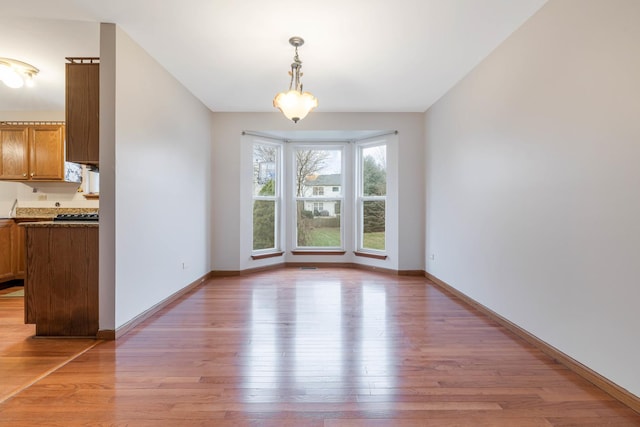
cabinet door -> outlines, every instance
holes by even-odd
[[[11,180],[24,180],[28,179],[28,165],[29,161],[28,144],[28,130],[27,126],[0,126],[0,179]]]
[[[13,247],[15,265],[14,268],[14,274],[16,279],[24,279],[26,267],[26,240],[25,227],[15,223],[14,226],[14,249]]]
[[[99,63],[72,63],[66,65],[66,111],[67,143],[66,155],[67,161],[88,164],[98,164],[99,158]]]
[[[13,239],[13,220],[0,220],[0,281],[10,280],[14,278],[14,264]]]
[[[62,180],[64,177],[64,126],[58,125],[39,125],[30,127],[29,144],[30,142],[30,168],[29,175],[31,180]]]

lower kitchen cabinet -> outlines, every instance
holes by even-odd
[[[26,232],[26,262],[27,268],[25,280],[25,323],[36,323],[36,336],[96,337],[98,330],[98,224],[68,223],[27,223],[22,225]]]
[[[10,219],[0,219],[0,254],[2,254],[0,257],[0,282],[15,279],[15,253],[14,248],[15,246],[14,221]]]
[[[41,219],[0,219],[0,283],[18,279],[25,279],[26,261],[25,229],[18,224],[25,222],[43,221]]]
[[[13,249],[15,265],[14,266],[14,279],[24,279],[26,270],[26,235],[25,228],[19,224],[27,222],[40,222],[44,219],[22,218],[16,218],[14,228],[14,245]]]

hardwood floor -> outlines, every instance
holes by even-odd
[[[52,340],[31,338],[35,335],[35,325],[24,325],[24,297],[1,297],[23,288],[19,286],[0,290],[0,403],[10,396],[28,386],[35,381],[60,367],[74,357],[96,344],[96,340],[76,339]]]
[[[241,277],[212,279],[160,312],[118,341],[102,342],[0,405],[0,426],[68,426],[91,425],[166,426],[388,426],[640,426],[639,415],[469,307],[419,277],[399,277],[352,269],[283,269]]]

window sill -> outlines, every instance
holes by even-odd
[[[354,254],[357,256],[370,258],[382,260],[386,260],[387,259],[387,255],[382,255],[371,253],[354,251]]]
[[[337,251],[333,250],[323,251],[315,251],[297,250],[293,250],[295,251],[291,251],[292,255],[343,255],[347,252],[345,251]]]
[[[278,251],[280,252],[264,253],[266,254],[253,255],[251,256],[252,260],[257,260],[275,257],[281,256],[285,253],[282,251]]]

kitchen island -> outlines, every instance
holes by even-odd
[[[27,222],[20,225],[25,227],[26,241],[25,312],[25,323],[36,324],[36,337],[95,337],[98,329],[98,222],[47,221],[43,222]]]

